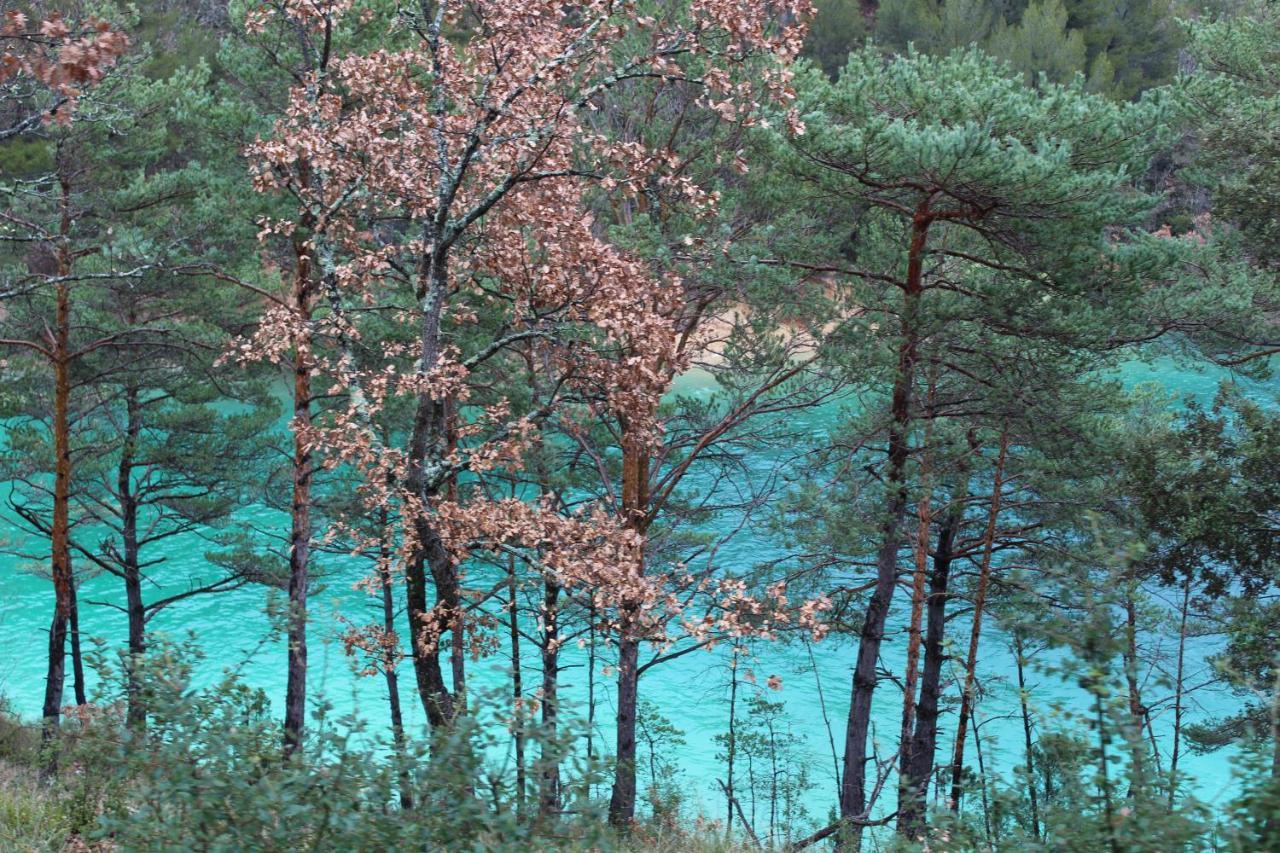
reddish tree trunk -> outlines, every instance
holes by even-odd
[[[75,608],[69,537],[69,506],[71,482],[70,433],[70,290],[67,281],[57,283],[54,325],[50,342],[54,373],[54,402],[53,431],[55,459],[55,477],[50,538],[51,550],[51,573],[55,595],[55,608],[50,629],[46,686],[42,712],[44,721],[43,738],[47,742],[53,738],[59,727],[65,680],[65,661],[68,632]],[[57,249],[57,269],[60,280],[71,272],[71,258],[67,243],[71,224],[69,183],[64,177],[61,183],[61,207],[60,242]]]
[[[937,740],[943,667],[947,659],[945,645],[946,605],[949,594],[950,569],[954,556],[954,543],[963,519],[964,498],[968,494],[962,492],[953,502],[939,529],[930,576],[919,700],[916,706],[914,733],[904,766],[899,770],[905,779],[900,789],[897,831],[909,838],[918,839],[923,835],[928,788],[933,775]]]
[[[932,421],[928,420],[925,428],[920,469],[921,486],[917,507],[918,522],[915,547],[915,563],[912,581],[912,593],[907,654],[904,673],[902,721],[899,742],[899,769],[907,765],[914,719],[921,639],[921,627],[926,594],[926,581],[932,520],[931,505],[930,462],[932,431]],[[931,417],[934,399],[936,369],[930,375],[925,416]],[[899,773],[899,800],[904,799],[906,776]]]
[[[965,669],[965,677],[957,726],[952,764],[951,793],[950,804],[952,811],[958,812],[963,789],[962,782],[964,752],[967,729],[972,711],[975,677],[983,614],[989,584],[996,531],[1000,510],[1008,443],[1007,433],[1001,432],[999,450],[993,477],[993,487],[984,539],[969,645]]]

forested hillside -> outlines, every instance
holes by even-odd
[[[1280,380],[1280,6],[1265,0],[212,0],[2,2],[0,42],[0,850],[1280,850]]]

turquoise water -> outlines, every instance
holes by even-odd
[[[833,636],[814,645],[755,643],[750,667],[762,682],[773,673],[783,678],[783,689],[768,698],[785,703],[790,730],[803,739],[812,785],[804,799],[815,825],[824,824],[835,797],[832,742],[841,744],[855,650],[853,638]],[[654,668],[641,679],[641,694],[684,732],[686,744],[678,754],[678,776],[691,812],[721,817],[725,808],[715,780],[724,776],[713,737],[727,730],[728,648],[690,654]],[[247,683],[265,689],[278,702],[283,695],[284,643],[271,635],[263,588],[249,587],[228,593],[189,599],[156,615],[149,628],[178,637],[191,630],[207,656],[196,679],[207,684],[234,666]],[[339,713],[354,712],[379,728],[387,723],[383,680],[355,677],[338,641],[339,613],[359,623],[376,618],[373,598],[351,586],[368,568],[354,558],[323,558],[326,576],[311,605],[311,695],[324,695]],[[53,597],[49,583],[11,557],[0,557],[0,692],[21,715],[38,717],[43,690],[46,638]],[[1023,759],[1021,723],[1009,713],[1017,707],[1011,652],[995,632],[985,635],[980,672],[988,692],[976,715],[986,763],[1007,773]],[[1128,364],[1119,374],[1126,384],[1153,382],[1172,393],[1209,402],[1224,374],[1219,371],[1192,372],[1165,359],[1149,364]],[[83,634],[122,646],[126,631],[122,612],[88,602],[123,603],[123,593],[115,577],[85,578],[81,588]],[[203,558],[205,543],[190,537],[171,543],[155,576],[168,587],[194,582],[210,571]],[[1232,792],[1228,762],[1220,755],[1186,756],[1183,767],[1197,796],[1209,803],[1221,802]],[[768,538],[747,527],[728,540],[716,556],[720,566],[744,570],[775,553]],[[1077,704],[1078,694],[1047,675],[1029,671],[1034,711],[1042,729],[1062,720],[1055,703]],[[899,725],[900,698],[887,682],[877,691],[875,736],[882,752],[893,750]],[[610,742],[614,683],[604,672],[596,672],[599,745]],[[508,682],[510,663],[504,654],[469,665],[472,684],[499,686]],[[566,702],[586,714],[586,667],[568,667],[563,676]],[[425,724],[407,663],[402,687],[408,726],[420,731]],[[792,426],[817,437],[832,424],[833,411],[816,410],[793,420]],[[887,637],[884,658],[888,668],[900,670],[906,637],[899,631]],[[1212,713],[1228,705],[1226,696],[1200,694],[1198,713]],[[1243,383],[1247,393],[1263,400],[1278,387]],[[1,519],[0,537],[12,543],[23,535]],[[696,376],[681,381],[681,393],[705,391]],[[946,754],[953,716],[944,717],[940,754]],[[525,684],[537,682],[536,661],[529,650]],[[1195,668],[1213,648],[1210,641],[1195,647]],[[879,801],[885,811],[894,808],[891,788]],[[258,522],[281,523],[281,518],[261,510]],[[967,626],[953,622],[952,637],[967,636]],[[1171,725],[1167,715],[1156,721],[1157,733]],[[571,647],[565,655],[585,660],[585,653]],[[611,664],[606,649],[597,665]]]

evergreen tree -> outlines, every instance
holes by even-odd
[[[875,513],[875,576],[861,629],[844,756],[841,816],[853,829],[868,821],[867,740],[878,662],[906,535],[906,516],[925,379],[935,359],[939,371],[957,370],[998,395],[1008,355],[1023,349],[1028,374],[1066,364],[1079,376],[1092,365],[1077,354],[1102,353],[1151,334],[1146,304],[1167,280],[1177,249],[1141,232],[1139,225],[1152,200],[1135,189],[1130,176],[1140,175],[1158,143],[1162,108],[1153,100],[1126,107],[1085,92],[1082,81],[1032,91],[976,50],[939,59],[916,55],[884,63],[873,49],[854,54],[836,85],[811,72],[803,78],[796,108],[805,133],[776,141],[771,153],[787,167],[779,172],[823,201],[813,212],[817,232],[834,235],[828,256],[807,261],[831,271],[845,289],[844,312],[823,346],[878,401],[866,411],[886,445],[875,473],[883,503]],[[1025,408],[1032,389],[1054,387],[1047,377],[1020,376],[1010,396]],[[962,365],[985,356],[991,361],[982,367]]]

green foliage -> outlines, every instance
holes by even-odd
[[[1034,84],[1043,73],[1053,82],[1069,82],[1077,73],[1086,77],[1091,90],[1126,100],[1172,79],[1183,37],[1174,20],[1174,8],[1165,0],[951,0],[883,0],[876,15],[873,38],[888,51],[901,54],[912,48],[935,56],[975,46],[1011,63]],[[824,31],[811,49],[826,70],[835,65],[831,39]],[[849,14],[841,7],[832,6],[831,16]],[[856,50],[858,41],[846,41],[846,50]]]
[[[672,751],[685,744],[684,732],[659,712],[652,702],[641,700],[637,713],[637,741],[639,749],[638,761],[644,765],[648,781],[644,794],[649,806],[651,819],[656,825],[670,828],[677,827],[680,822],[684,791],[679,778],[678,766],[671,758]]]
[[[1244,237],[1243,251],[1262,266],[1273,270],[1280,264],[1280,70],[1280,13],[1272,3],[1255,2],[1246,4],[1237,15],[1190,24],[1191,51],[1206,72],[1192,79],[1190,95],[1198,108],[1197,123],[1201,129],[1204,149],[1201,161],[1214,196],[1215,213],[1233,224]]]
[[[860,0],[820,0],[816,3],[817,13],[810,27],[810,31],[805,43],[803,55],[810,59],[832,78],[837,77],[844,65],[849,51],[865,41],[868,35],[867,23],[862,13]]]
[[[1085,42],[1082,32],[1068,29],[1068,14],[1062,0],[1033,0],[1026,9],[1018,23],[1011,25],[1002,21],[991,34],[987,47],[993,54],[1006,60],[1015,68],[1024,73],[1031,83],[1037,82],[1042,74],[1053,82],[1067,82],[1087,67]],[[1104,88],[1109,80],[1100,87],[1091,76],[1090,89]]]
[[[115,697],[124,690],[125,672],[101,657],[94,662],[106,681],[98,712],[64,735],[63,766],[78,769],[64,777],[62,808],[73,830],[90,839],[107,839],[120,850],[200,849],[205,850],[419,850],[424,848],[527,849],[543,831],[557,833],[586,849],[602,843],[593,804],[585,798],[586,782],[566,790],[567,808],[581,817],[570,827],[540,825],[522,818],[511,807],[509,769],[490,758],[503,752],[494,729],[469,719],[429,742],[413,742],[402,756],[353,718],[334,719],[322,701],[316,708],[305,749],[288,760],[281,760],[278,727],[265,696],[230,674],[208,687],[195,687],[190,676],[200,657],[189,643],[172,644],[157,636],[140,668],[149,691],[150,727],[144,732],[127,729],[115,715]],[[415,808],[404,810],[398,804],[406,771],[414,791]],[[534,727],[528,734],[533,748],[559,749]],[[578,765],[586,781],[598,770]]]
[[[1149,428],[1134,438],[1135,444],[1127,453],[1126,492],[1134,497],[1137,509],[1154,535],[1151,557],[1169,584],[1191,575],[1213,597],[1227,596],[1236,586],[1249,595],[1259,595],[1274,589],[1280,578],[1280,530],[1273,519],[1280,502],[1280,486],[1272,473],[1280,468],[1280,417],[1224,384],[1209,410],[1192,403],[1176,422],[1161,429],[1159,420],[1147,421]]]
[[[781,702],[771,702],[761,691],[755,691],[746,701],[732,738],[737,776],[735,795],[746,817],[762,841],[771,845],[784,844],[801,835],[809,815],[804,805],[804,798],[812,784],[810,773],[811,758],[806,739],[794,732]],[[722,751],[716,758],[726,760],[730,744],[730,735],[726,733],[715,736]]]

